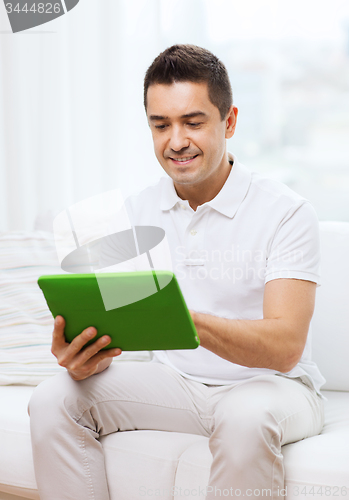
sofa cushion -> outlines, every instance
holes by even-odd
[[[27,410],[27,406],[34,388],[26,386],[2,386],[0,390],[1,409],[0,416],[0,490],[27,498],[35,499],[39,499],[34,472],[30,433],[30,422]]]
[[[205,498],[201,491],[207,486],[211,461],[211,456],[208,446],[208,438],[197,435],[155,431],[116,432],[100,439],[105,452],[106,465],[111,500],[122,498],[156,497],[171,500],[173,491],[179,494],[181,488],[183,494],[182,498]],[[338,496],[342,498],[349,495],[348,473],[349,455],[349,393],[324,391],[324,395],[329,399],[325,403],[325,425],[321,434],[283,447],[287,492],[287,498],[293,500],[310,497],[318,500],[322,497],[335,500]],[[0,387],[0,399],[2,403],[2,410],[0,414],[0,490],[38,500],[31,453],[31,447],[27,406],[34,388],[25,386]],[[195,492],[189,495],[190,490]]]
[[[312,321],[312,356],[326,380],[326,384],[321,389],[336,390],[349,390],[349,365],[348,361],[349,347],[349,318],[348,295],[349,271],[349,222],[320,222],[321,252],[321,278],[322,286],[317,288],[315,312]]]
[[[284,446],[282,450],[286,473],[286,483],[288,487],[287,496],[288,500],[310,497],[319,500],[324,497],[329,496],[345,498],[349,493],[349,393],[337,391],[322,391],[328,400],[325,403],[325,425],[320,435]],[[316,486],[314,492],[309,491],[312,485]],[[327,491],[324,490],[327,485]]]

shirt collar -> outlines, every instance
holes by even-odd
[[[173,181],[170,177],[164,177],[160,180],[162,180],[163,184],[161,192],[160,209],[164,211],[170,210],[178,203],[184,202],[178,195],[176,191],[174,186]]]
[[[251,173],[244,165],[240,164],[235,156],[229,153],[228,156],[230,161],[234,161],[229,175],[225,183],[220,191],[214,199],[204,204],[210,207],[228,217],[233,218],[242,202],[247,194],[251,183]],[[170,210],[178,203],[183,203],[183,201],[178,195],[175,189],[172,179],[168,178],[163,178],[164,184],[161,195],[160,206],[161,210]]]

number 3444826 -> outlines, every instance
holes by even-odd
[[[5,4],[7,13],[37,13],[41,14],[44,13],[49,14],[53,14],[51,13],[57,14],[61,12],[61,3],[35,3],[30,2],[26,3],[22,6],[18,3],[17,4],[9,2]]]
[[[316,497],[320,496],[329,497],[340,497],[349,496],[349,489],[345,486],[321,486],[313,487],[307,486],[301,487],[295,486],[293,492],[294,496],[311,496]]]

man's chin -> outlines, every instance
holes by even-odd
[[[175,184],[185,186],[191,186],[195,185],[199,183],[199,179],[194,175],[186,174],[188,175],[182,174],[184,175],[173,175],[169,174]]]
[[[200,165],[197,164],[197,157],[195,164],[182,165],[178,165],[173,162],[169,159],[161,158],[161,162],[158,157],[158,160],[163,169],[167,174],[173,180],[175,184],[182,185],[187,185],[187,186],[195,184],[199,182],[198,176],[200,169]]]

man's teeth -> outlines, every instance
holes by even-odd
[[[196,155],[193,156],[184,158],[174,158],[172,159],[176,161],[183,162],[188,161],[194,158],[195,158]]]

